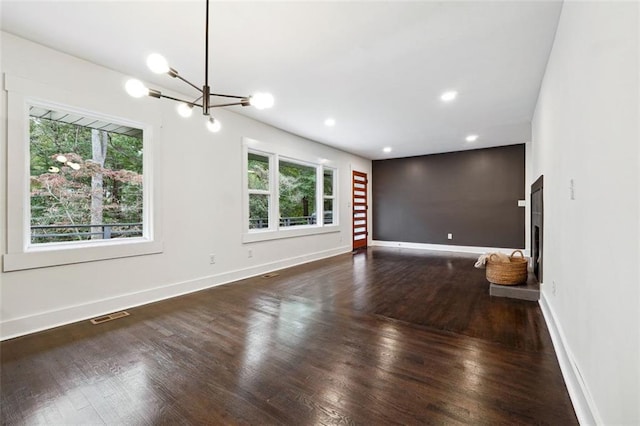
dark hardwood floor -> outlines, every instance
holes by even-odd
[[[279,271],[279,275],[268,279],[258,277],[129,310],[131,316],[95,326],[86,321],[0,343],[2,424],[300,424],[539,424],[566,425],[577,423],[538,303],[490,297],[484,271],[473,269],[474,256],[372,247],[366,252],[341,256]]]

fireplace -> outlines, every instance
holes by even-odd
[[[543,272],[543,225],[544,221],[543,208],[543,176],[540,176],[531,186],[531,255],[533,272],[539,282],[542,282]]]

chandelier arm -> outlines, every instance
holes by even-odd
[[[221,107],[234,106],[240,105],[245,106],[246,106],[249,104],[245,102],[236,102],[234,103],[219,104],[213,105],[209,105],[209,108]]]
[[[191,86],[197,90],[201,93],[202,93],[202,89],[197,86],[181,76],[179,74],[175,76],[177,78]]]
[[[202,107],[202,104],[198,104],[193,101],[194,102],[181,99],[166,95],[162,94],[161,94],[152,97],[169,99],[175,101],[184,103],[188,105]]]
[[[210,93],[210,96],[223,97],[241,99],[249,99],[249,96],[242,96],[230,95],[222,94]]]

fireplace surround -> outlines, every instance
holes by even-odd
[[[531,186],[531,250],[532,266],[533,272],[539,282],[542,282],[543,276],[543,227],[544,223],[543,206],[543,176],[541,175]]]

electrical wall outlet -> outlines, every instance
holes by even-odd
[[[452,238],[452,233],[448,233],[447,236],[447,237],[450,241]]]
[[[552,293],[555,297],[556,293],[556,283],[554,279],[552,282]]]
[[[252,258],[253,256],[253,251],[252,249],[248,249],[248,258]]]
[[[210,254],[209,257],[209,263],[211,264],[215,264],[216,262],[216,258],[215,254]]]

